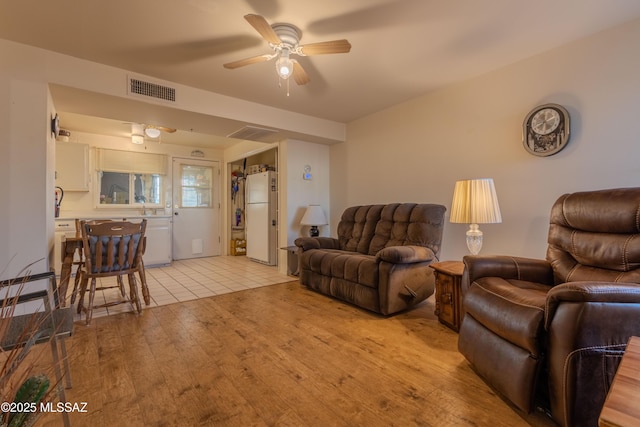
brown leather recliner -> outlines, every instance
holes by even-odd
[[[443,234],[445,206],[435,204],[394,203],[385,205],[370,205],[349,207],[343,213],[337,229],[337,238],[327,237],[301,237],[295,240],[299,250],[300,283],[316,291],[384,315],[390,315],[412,307],[429,297],[434,291],[434,273],[428,266],[438,259]]]
[[[640,335],[640,206],[640,187],[565,194],[557,200],[551,211],[546,260],[501,256],[464,256],[465,272],[463,278],[463,309],[465,313],[459,335],[459,350],[488,383],[516,406],[526,412],[532,411],[537,402],[549,409],[554,420],[562,426],[595,426],[609,388],[630,336]]]

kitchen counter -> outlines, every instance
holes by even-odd
[[[132,219],[155,218],[170,218],[173,216],[164,212],[156,214],[152,214],[142,215],[139,210],[132,211],[113,210],[115,211],[103,211],[81,212],[61,212],[59,217],[54,219],[57,221],[73,221],[77,218],[85,220],[96,219],[116,219],[121,218]]]

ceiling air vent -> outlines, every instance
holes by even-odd
[[[230,134],[226,137],[246,140],[250,140],[260,142],[274,142],[277,140],[277,136],[278,130],[264,128],[253,126],[246,126]]]
[[[128,93],[130,94],[143,96],[165,101],[174,102],[176,101],[176,92],[175,88],[170,87],[155,83],[131,77],[128,77]]]

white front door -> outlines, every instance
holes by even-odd
[[[220,255],[220,204],[219,163],[214,161],[173,158],[173,258],[177,260]]]

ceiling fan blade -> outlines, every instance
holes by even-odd
[[[306,56],[326,54],[342,53],[346,53],[350,52],[351,48],[351,44],[345,39],[340,39],[342,40],[337,40],[307,44],[298,46],[298,51],[300,55]]]
[[[254,28],[262,37],[270,43],[277,45],[281,44],[282,42],[266,19],[260,15],[254,14],[248,14],[243,17],[254,27]]]
[[[299,85],[303,85],[308,84],[310,80],[306,72],[302,66],[300,65],[298,61],[292,59],[293,63],[293,71],[292,75],[294,79],[295,82]]]
[[[244,66],[253,64],[267,61],[272,59],[277,55],[271,54],[264,54],[258,56],[247,58],[240,60],[224,64],[223,66],[228,69],[235,69]]]
[[[161,126],[157,126],[156,128],[164,132],[168,133],[172,133],[176,132],[176,129],[174,128],[170,128]]]

